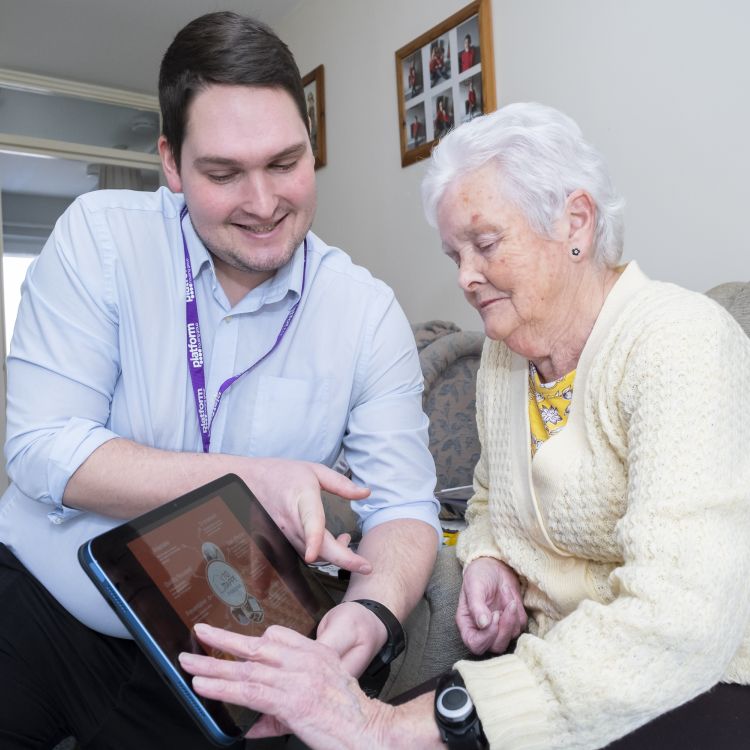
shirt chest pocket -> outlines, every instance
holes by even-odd
[[[254,415],[250,432],[250,454],[257,456],[281,457],[320,462],[324,462],[338,447],[330,445],[332,433],[339,434],[339,430],[329,430],[330,398],[330,380],[323,377],[313,381],[269,376],[264,376],[259,379]]]

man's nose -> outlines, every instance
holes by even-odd
[[[273,218],[278,204],[278,198],[275,191],[274,182],[271,176],[263,173],[249,174],[243,187],[243,193],[242,209],[248,214],[262,220],[269,220]]]

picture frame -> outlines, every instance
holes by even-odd
[[[436,142],[452,128],[477,116],[494,110],[496,106],[491,11],[491,0],[476,0],[399,49],[395,54],[401,160],[402,168],[428,157]]]
[[[316,170],[326,165],[326,137],[324,65],[321,64],[302,78],[306,106],[310,123],[310,136],[315,162]]]

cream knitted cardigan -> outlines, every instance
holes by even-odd
[[[507,750],[549,748],[599,748],[722,681],[750,683],[750,414],[743,406],[750,393],[750,341],[732,317],[706,296],[647,279],[631,262],[608,295],[579,361],[569,421],[564,430],[545,443],[531,460],[528,418],[528,362],[497,342],[486,342],[478,380],[477,415],[482,454],[475,472],[475,489],[457,551],[464,565],[482,555],[506,561],[520,576],[531,624],[512,655],[457,664],[475,703],[492,748]]]

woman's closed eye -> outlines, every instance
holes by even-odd
[[[475,248],[481,253],[487,253],[492,251],[498,247],[502,240],[502,236],[488,236],[486,237],[479,237],[475,239],[474,244]]]

